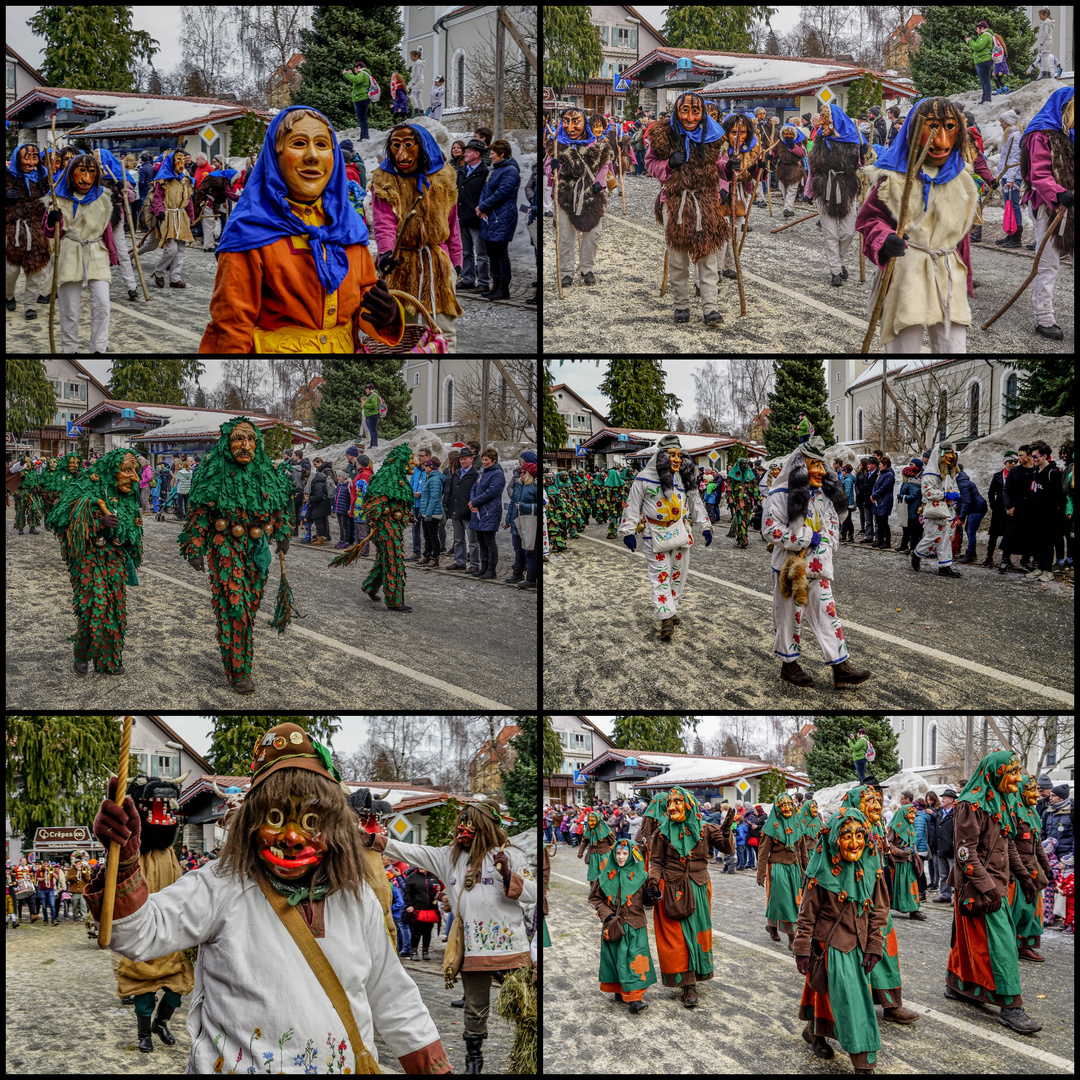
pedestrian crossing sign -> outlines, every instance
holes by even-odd
[[[627,92],[631,89],[628,80],[620,73],[614,73],[614,92]]]

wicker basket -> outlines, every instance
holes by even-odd
[[[357,352],[376,354],[410,353],[414,351],[428,330],[443,342],[443,348],[436,351],[447,352],[446,342],[441,330],[431,314],[422,301],[406,292],[390,289],[390,294],[411,301],[424,316],[428,324],[405,324],[401,340],[395,345],[388,345],[365,335]]]

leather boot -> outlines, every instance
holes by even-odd
[[[849,661],[845,660],[839,664],[833,665],[834,688],[840,688],[857,685],[869,679],[871,673],[867,670],[858,670],[851,668]]]
[[[425,962],[430,959],[428,949],[427,947],[423,947],[422,952],[422,958]]]
[[[465,1075],[477,1075],[482,1073],[483,1061],[481,1049],[484,1035],[465,1033],[463,1037],[466,1043],[467,1050],[465,1068]]]
[[[674,624],[672,618],[668,618],[663,620],[662,621],[659,636],[662,638],[669,638],[673,635],[674,629]]]
[[[175,1011],[174,1007],[168,1005],[163,998],[159,1003],[151,1027],[151,1031],[159,1036],[162,1042],[167,1045],[174,1045],[176,1040],[167,1027],[165,1022],[172,1016]]]
[[[812,677],[801,668],[797,661],[782,662],[781,679],[792,683],[799,686],[813,687],[814,683]]]
[[[694,984],[683,986],[682,998],[682,1002],[686,1007],[690,1008],[698,1004],[699,1000]]]
[[[903,1024],[910,1024],[915,1022],[919,1019],[919,1014],[900,1006],[884,1008],[883,1013],[883,1019]]]
[[[151,1026],[154,1019],[150,1016],[137,1015],[138,1031],[138,1043],[140,1051],[146,1053],[153,1051],[153,1046],[151,1034]]]

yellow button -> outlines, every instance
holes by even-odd
[[[320,335],[320,343],[326,344],[327,340],[327,336],[325,335]]]

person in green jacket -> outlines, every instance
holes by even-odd
[[[342,71],[343,77],[351,84],[352,102],[361,131],[360,141],[369,139],[367,117],[369,102],[368,96],[372,81],[371,76],[363,60],[357,60],[352,73],[346,67]]]
[[[370,435],[370,448],[373,449],[378,446],[377,435],[377,425],[380,418],[380,396],[376,391],[374,382],[368,382],[365,387],[366,395],[363,405],[363,416]]]
[[[978,21],[976,28],[977,35],[974,39],[965,35],[965,42],[972,51],[974,65],[982,87],[982,98],[980,103],[989,103],[992,99],[991,83],[993,36],[990,32],[987,21],[983,19]]]
[[[852,752],[854,765],[857,772],[860,784],[865,783],[866,755],[868,747],[868,741],[865,728],[859,728],[857,734],[850,737],[847,743]]]

